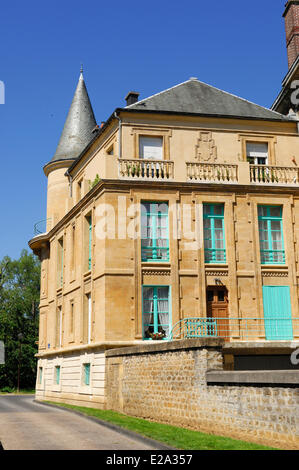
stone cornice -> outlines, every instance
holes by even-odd
[[[44,172],[47,177],[51,171],[62,168],[69,168],[70,166],[74,161],[74,159],[67,159],[69,160],[63,159],[65,160],[59,160],[51,162],[50,162],[43,167]]]
[[[31,248],[41,241],[45,242],[50,240],[57,232],[97,196],[106,191],[129,192],[133,189],[141,190],[150,189],[168,190],[174,192],[180,191],[190,193],[202,192],[228,194],[235,193],[239,195],[246,194],[261,194],[265,195],[265,188],[268,195],[294,195],[299,197],[299,187],[289,186],[279,186],[253,185],[231,184],[227,185],[215,184],[197,183],[170,181],[134,181],[114,179],[113,180],[103,179],[82,198],[55,226],[47,233],[31,239],[28,244]]]

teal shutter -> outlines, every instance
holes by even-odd
[[[90,385],[90,364],[84,364],[84,379],[85,385]]]
[[[60,382],[60,366],[56,366],[56,384],[58,385]]]
[[[169,261],[169,236],[168,213],[168,204],[164,202],[142,202],[141,207],[141,249],[142,261]]]
[[[203,204],[204,217],[203,221],[204,225],[204,237],[205,259],[205,263],[225,263],[226,261],[225,239],[224,224],[224,204]]]
[[[292,317],[290,295],[290,290],[289,286],[263,286],[263,299],[264,311],[265,333],[267,340],[293,340]]]
[[[260,242],[261,264],[285,264],[285,255],[282,224],[282,206],[259,206],[258,209],[259,236]]]
[[[43,383],[42,382],[42,374],[43,370],[41,366],[39,369],[39,384]]]

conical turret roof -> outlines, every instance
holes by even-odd
[[[79,80],[65,123],[55,154],[51,161],[52,162],[63,160],[75,160],[91,140],[93,136],[92,132],[96,125],[96,121],[84,80],[82,68],[81,68]]]

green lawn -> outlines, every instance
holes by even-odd
[[[34,389],[32,390],[30,389],[29,391],[28,389],[24,390],[20,389],[19,393],[16,389],[11,389],[7,387],[3,388],[5,389],[0,389],[0,395],[5,395],[10,394],[14,395],[15,394],[35,394],[35,390]]]
[[[153,439],[177,449],[186,450],[275,450],[274,448],[221,436],[213,435],[174,426],[148,421],[144,419],[129,416],[109,410],[101,410],[53,402],[46,402],[48,403],[60,406],[77,411],[85,415],[91,416],[108,422],[138,433],[149,438]]]

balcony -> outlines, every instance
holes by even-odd
[[[257,185],[299,187],[299,168],[268,165],[254,165],[244,161],[240,161],[236,164],[220,163],[212,163],[190,162],[178,161],[175,165],[174,161],[166,160],[123,159],[118,159],[118,176],[120,179],[131,180],[156,181],[171,181],[197,183],[205,183],[227,185],[233,185],[237,184],[248,185]]]
[[[187,162],[186,165],[187,181],[194,182],[228,184],[249,184],[262,185],[285,186],[293,186],[298,187],[299,183],[299,168],[295,167],[288,167],[264,165],[252,165],[247,162],[238,162],[238,164],[213,164],[193,162],[191,163]]]
[[[123,179],[166,181],[172,180],[174,176],[174,162],[167,160],[160,160],[128,159],[119,159],[118,162],[119,177]]]
[[[227,341],[235,340],[240,341],[255,341],[260,340],[265,341],[291,341],[295,338],[299,338],[299,318],[250,318],[221,317],[217,318],[188,318],[181,320],[174,325],[169,336],[171,340],[211,337],[216,337],[223,338]]]
[[[267,166],[269,165],[250,165],[250,182],[256,184],[289,185],[293,185],[297,186],[299,181],[299,168],[293,167]]]
[[[224,164],[211,164],[201,163],[195,162],[197,163],[186,163],[187,173],[187,180],[190,181],[199,182],[220,183],[224,184],[231,183],[238,183],[238,165]]]
[[[36,236],[48,232],[50,228],[52,220],[52,218],[48,218],[40,221],[34,224],[34,236]]]

